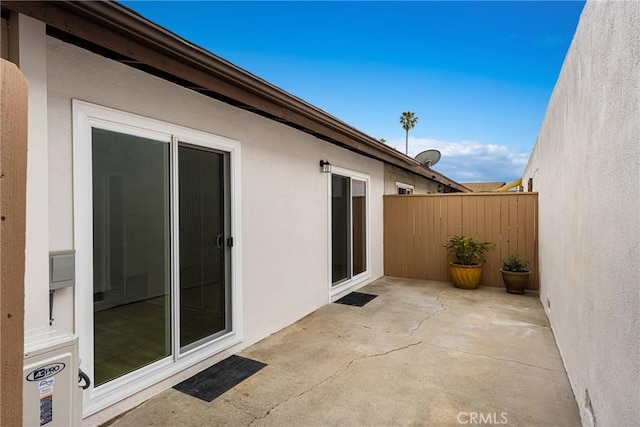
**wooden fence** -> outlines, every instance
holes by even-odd
[[[450,235],[471,235],[482,241],[489,241],[494,243],[485,256],[486,260],[481,285],[503,287],[500,270],[503,260],[516,252],[528,261],[531,274],[527,289],[538,290],[537,223],[538,193],[519,193],[479,193],[420,195],[384,195],[384,265],[385,275],[429,280],[450,281],[445,243]]]
[[[0,325],[0,426],[22,426],[22,405],[24,341],[24,281],[25,259],[27,135],[27,111],[28,89],[27,81],[15,65],[0,58],[0,209],[1,213],[0,224],[0,316],[1,320]]]

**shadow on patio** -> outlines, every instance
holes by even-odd
[[[471,291],[454,288],[450,283],[384,277],[359,290],[379,296],[363,307],[329,304],[281,331],[244,350],[241,356],[267,363],[267,367],[209,403],[171,389],[144,403],[116,421],[114,425],[234,425],[435,425],[490,424],[563,426],[580,425],[578,410],[547,319],[536,293],[512,296],[501,289],[484,287]]]

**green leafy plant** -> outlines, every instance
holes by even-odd
[[[502,269],[505,271],[514,272],[529,272],[526,268],[529,263],[524,259],[517,254],[511,254],[508,258],[504,260]]]
[[[483,260],[483,256],[489,249],[493,243],[488,241],[482,242],[470,236],[455,236],[455,235],[448,238],[445,247],[447,249],[450,261],[456,264],[469,265],[479,264]]]

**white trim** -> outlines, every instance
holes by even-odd
[[[241,182],[241,147],[239,141],[207,133],[74,99],[72,103],[73,113],[73,177],[74,199],[74,244],[76,252],[75,323],[76,332],[80,337],[80,356],[84,363],[81,368],[93,379],[93,269],[92,160],[92,126],[156,140],[170,144],[173,159],[178,141],[228,152],[230,157],[230,171],[231,235],[234,239],[234,245],[231,249],[231,291],[232,329],[226,334],[178,356],[174,347],[172,355],[94,389],[93,385],[84,392],[84,417],[94,413],[241,342],[243,337],[242,312],[242,281]],[[172,286],[179,274],[175,267],[177,235],[176,192],[173,184],[177,172],[176,161],[172,160],[170,173],[171,181],[171,230]],[[172,315],[176,316],[176,306],[171,307]]]
[[[333,165],[331,167],[331,173],[327,174],[328,202],[328,275],[329,299],[330,302],[334,301],[340,295],[350,290],[355,288],[362,283],[371,278],[371,219],[370,204],[371,184],[370,175]],[[332,211],[331,207],[332,201],[332,175],[337,175],[365,182],[366,192],[366,231],[366,270],[356,276],[352,276],[334,287],[332,283]],[[353,260],[351,256],[352,265]]]
[[[180,281],[179,254],[180,243],[179,226],[180,223],[178,202],[179,198],[179,183],[178,138],[174,135],[171,140],[170,160],[171,170],[170,202],[171,226],[171,266],[172,270],[171,293],[171,319],[179,319],[180,295],[179,285]],[[178,361],[180,354],[180,347],[179,338],[172,340],[172,353],[174,362]],[[176,337],[180,337],[180,330],[181,326],[179,321],[174,321],[170,332]]]
[[[414,194],[415,192],[415,186],[413,185],[408,184],[400,182],[396,182],[395,184],[396,188],[396,194],[401,194],[398,192],[400,189],[409,190],[412,192],[408,194]]]
[[[177,361],[173,361],[171,356],[139,369],[123,377],[111,381],[92,394],[90,402],[84,399],[84,405],[83,418],[120,401],[192,366],[241,342],[242,338],[237,335],[230,333],[206,344],[205,346],[194,349],[187,353],[183,353]]]
[[[24,264],[24,293],[25,297],[24,312],[24,331],[40,329],[49,325],[49,267],[48,262],[50,246],[49,191],[49,159],[47,50],[46,24],[25,14],[11,14],[8,25],[10,33],[8,39],[10,43],[9,53],[11,60],[17,64],[28,82],[26,177],[26,201]],[[56,305],[54,312],[59,312]],[[63,247],[57,249],[70,249]]]
[[[331,304],[333,295],[331,291],[333,287],[332,284],[332,277],[333,273],[332,268],[332,198],[332,173],[323,173],[326,175],[327,189],[327,217],[328,219],[327,228],[327,280],[329,289],[327,301]]]

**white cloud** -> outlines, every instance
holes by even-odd
[[[520,178],[529,159],[530,153],[517,151],[512,148],[502,145],[484,143],[477,141],[467,141],[451,142],[425,138],[417,138],[409,137],[409,155],[413,157],[420,152],[429,149],[437,149],[443,154],[439,162],[433,169],[458,182],[504,181],[508,183]],[[405,152],[405,140],[394,140],[386,143],[401,152]]]

